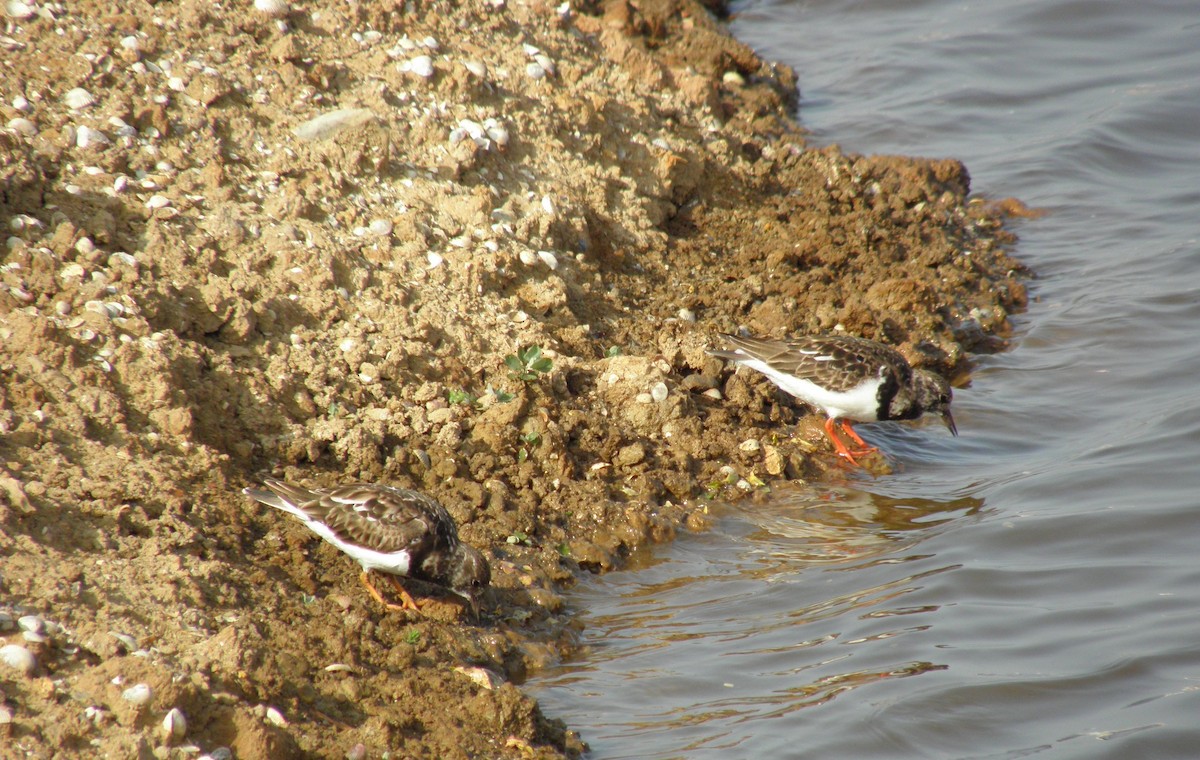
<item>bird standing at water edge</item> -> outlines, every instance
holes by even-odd
[[[420,610],[397,577],[409,577],[446,587],[467,601],[477,617],[477,594],[490,584],[490,568],[482,553],[460,542],[454,520],[438,502],[429,496],[411,490],[371,484],[355,484],[323,489],[310,489],[273,479],[264,479],[266,491],[246,487],[242,493],[266,505],[285,511],[304,522],[312,531],[360,563],[363,571],[359,579],[375,599],[390,609]],[[387,602],[369,581],[370,570],[384,572],[403,600],[400,605]]]
[[[741,364],[761,372],[784,391],[827,414],[825,431],[838,454],[857,466],[856,458],[877,450],[861,439],[851,426],[850,421],[867,422],[916,419],[926,412],[939,413],[953,435],[958,434],[950,411],[951,389],[946,380],[925,370],[914,370],[903,356],[893,348],[867,339],[847,336],[809,336],[786,340],[778,340],[721,335],[733,348],[708,351],[711,355]],[[852,451],[836,433],[838,427],[860,447]]]

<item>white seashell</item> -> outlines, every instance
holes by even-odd
[[[375,120],[375,114],[370,109],[339,109],[314,118],[298,126],[293,132],[299,139],[307,141],[322,140],[332,136],[345,129],[357,127]]]
[[[496,143],[501,148],[507,146],[510,138],[507,128],[493,119],[489,119],[484,122],[484,126],[488,137]]]
[[[280,727],[286,727],[288,722],[282,713],[276,707],[267,707],[265,714],[268,721],[274,725]]]
[[[153,210],[164,208],[171,205],[171,200],[162,195],[156,194],[147,199],[145,206],[150,209]]]
[[[534,61],[548,74],[552,76],[556,74],[556,66],[552,60],[547,56],[543,54],[538,54],[534,56]]]
[[[12,119],[7,123],[7,127],[17,133],[30,137],[36,136],[38,133],[37,125],[32,121],[26,118],[21,117],[17,117]]]
[[[177,92],[181,92],[187,87],[182,77],[174,76],[168,79],[167,84],[168,88]]]
[[[548,267],[552,270],[556,270],[558,265],[558,260],[554,253],[542,250],[537,252],[538,258]]]
[[[89,92],[82,88],[73,88],[66,93],[63,97],[63,101],[69,108],[77,110],[89,107],[93,105],[97,102],[95,97]]]
[[[433,76],[434,72],[433,62],[431,57],[426,55],[422,55],[409,60],[406,65],[405,70],[423,78],[429,78]]]
[[[77,241],[74,247],[77,252],[86,256],[94,252],[96,247],[93,241],[89,237],[84,236]]]
[[[489,670],[478,666],[472,667],[458,666],[453,669],[463,675],[480,687],[490,690],[497,688],[503,681],[498,675]]]
[[[64,279],[82,279],[86,276],[86,271],[82,265],[74,261],[73,263],[65,265],[60,273],[60,277]]]
[[[141,43],[139,39],[136,35],[129,35],[122,38],[119,42],[122,48],[132,51],[138,51],[141,47]]]
[[[10,0],[6,5],[6,15],[12,18],[20,20],[25,20],[33,17],[37,12],[35,7],[19,0]]]
[[[134,256],[124,251],[118,251],[110,255],[107,261],[108,265],[112,267],[119,265],[135,268],[139,265]]]
[[[339,349],[343,352],[348,352],[353,349],[357,342],[352,338],[346,337],[348,338],[343,339],[339,345]]]
[[[519,258],[522,263],[528,266],[531,266],[537,262],[537,256],[532,250],[522,250],[519,254]]]
[[[26,615],[18,618],[17,623],[20,629],[27,632],[42,633],[45,629],[45,622],[40,616],[34,615]]]
[[[748,453],[753,453],[759,451],[761,447],[760,441],[756,439],[748,439],[739,444],[739,450]]]
[[[333,663],[324,667],[324,670],[328,672],[353,672],[353,668],[349,665],[342,663]]]
[[[122,698],[136,706],[140,706],[149,702],[152,696],[152,691],[150,686],[144,683],[140,683],[126,689],[122,693]]]
[[[436,38],[428,36],[421,41],[420,45],[425,48],[435,52],[440,50],[440,45]]]
[[[696,313],[690,309],[684,308],[678,309],[677,315],[680,320],[691,323],[696,323]]]
[[[527,56],[532,57],[541,53],[541,49],[533,45],[527,43],[523,43],[522,47]]]
[[[555,207],[552,199],[549,195],[545,195],[542,198],[541,203],[543,210],[550,215],[555,215]]]
[[[272,18],[281,18],[287,16],[290,12],[290,8],[289,3],[284,0],[254,0],[254,9]]]
[[[526,75],[535,80],[540,80],[546,77],[546,72],[544,68],[537,63],[532,62],[526,65]]]
[[[18,95],[12,99],[12,107],[22,113],[29,113],[33,111],[33,105],[24,96]]]
[[[26,647],[16,644],[8,644],[0,648],[0,661],[26,675],[32,674],[37,666],[36,657]]]
[[[481,78],[486,78],[488,71],[486,64],[477,60],[468,60],[462,62],[463,66],[471,73],[477,77]]]
[[[110,635],[117,639],[127,650],[131,652],[136,650],[139,648],[135,638],[127,634],[111,631]]]
[[[375,235],[381,237],[390,235],[393,230],[393,224],[390,220],[384,219],[375,219],[370,222],[369,227],[370,232]]]
[[[669,391],[665,383],[659,382],[652,387],[650,393],[652,399],[657,402],[662,402],[667,398]]]
[[[435,252],[430,252],[427,254],[428,268],[430,269],[434,269],[442,265],[445,259],[439,254]]]
[[[119,175],[114,179],[113,186],[113,192],[116,194],[122,193],[128,186],[129,178],[125,175]]]
[[[163,720],[162,725],[165,734],[168,739],[179,739],[186,735],[187,729],[187,723],[186,718],[182,712],[177,707],[173,707],[166,715]]]

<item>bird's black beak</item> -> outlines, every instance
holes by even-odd
[[[473,620],[479,621],[479,601],[475,595],[467,592],[452,589],[453,592],[464,601],[472,614]]]
[[[954,437],[958,435],[956,426],[950,410],[947,408],[942,410],[941,415],[944,422]]]

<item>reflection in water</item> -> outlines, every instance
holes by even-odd
[[[531,685],[546,709],[573,724],[593,726],[585,738],[604,758],[634,737],[653,737],[636,756],[654,756],[654,746],[673,753],[740,746],[744,731],[733,727],[762,719],[784,719],[861,687],[947,669],[947,664],[909,657],[892,641],[925,634],[931,626],[921,618],[938,610],[938,605],[905,602],[929,579],[959,567],[912,550],[922,539],[983,509],[979,499],[958,498],[944,503],[871,494],[838,485],[817,489],[791,487],[771,493],[769,502],[714,506],[715,529],[708,534],[685,536],[669,549],[668,558],[590,580],[571,595],[584,614],[588,640],[577,665],[569,663],[541,675]]]

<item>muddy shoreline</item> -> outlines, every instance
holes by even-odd
[[[578,631],[559,594],[582,572],[611,570],[634,546],[705,528],[707,499],[736,498],[779,479],[819,479],[837,464],[813,419],[753,373],[733,374],[703,351],[717,334],[744,326],[759,335],[841,331],[896,344],[913,362],[967,381],[970,353],[1002,350],[1008,314],[1024,306],[1023,269],[1005,253],[1004,206],[969,197],[968,171],[957,161],[861,156],[808,146],[794,120],[796,74],[739,44],[702,5],[686,0],[565,5],[496,1],[464,3],[241,4],[236,11],[187,0],[173,3],[9,5],[3,43],[0,218],[9,226],[0,275],[0,638],[34,660],[0,665],[0,738],[29,757],[558,757],[579,755],[583,741],[519,690],[528,673],[571,652]],[[420,619],[380,609],[357,584],[358,566],[295,523],[239,495],[266,473],[316,486],[360,480],[417,488],[438,497],[460,524],[462,537],[490,557],[495,579],[477,623],[449,598],[433,596]],[[510,360],[537,345],[551,367],[515,373]]]

